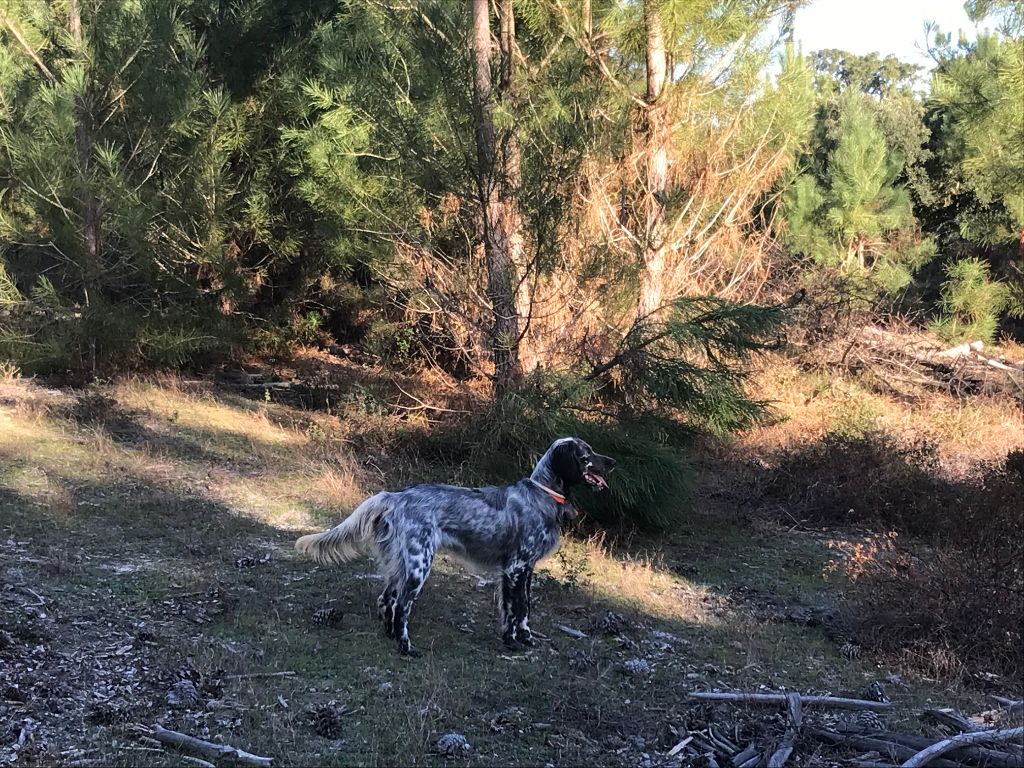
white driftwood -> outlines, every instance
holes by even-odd
[[[964,746],[983,744],[1000,743],[1024,737],[1024,727],[1017,728],[963,733],[932,745],[914,755],[902,764],[902,768],[920,768],[939,756]]]
[[[728,701],[753,704],[787,704],[787,694],[773,694],[734,692],[692,692],[687,696],[692,700],[717,701]],[[884,710],[892,707],[891,703],[828,696],[800,695],[799,699],[803,706],[818,705],[842,709],[857,709]]]
[[[222,758],[227,757],[233,758],[245,764],[267,768],[272,765],[272,758],[257,756],[235,747],[229,745],[217,744],[174,731],[166,729],[159,725],[153,725],[152,730],[152,737],[164,744],[212,757]]]

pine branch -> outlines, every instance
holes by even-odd
[[[50,71],[42,60],[23,35],[13,20],[4,12],[0,10],[0,19],[7,28],[26,54],[30,56],[36,65],[45,76],[52,82],[56,81],[54,74]]]

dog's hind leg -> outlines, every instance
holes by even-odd
[[[399,650],[403,655],[416,656],[422,655],[414,648],[409,638],[408,621],[412,606],[419,594],[430,572],[434,553],[432,547],[428,545],[422,547],[418,553],[414,553],[407,563],[407,571],[404,582],[400,588],[394,610],[394,630],[399,646]]]
[[[412,606],[422,587],[427,575],[409,574],[394,605],[393,636],[397,638],[400,654],[412,656],[420,656],[421,654],[412,644],[409,636],[408,621]]]
[[[384,632],[387,637],[391,638],[395,638],[395,620],[396,606],[398,598],[398,588],[389,582],[378,598],[377,602],[378,608],[378,615],[383,623]]]

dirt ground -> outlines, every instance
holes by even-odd
[[[83,766],[175,766],[194,764],[146,737],[154,724],[275,758],[274,765],[610,765],[673,766],[695,763],[686,753],[668,754],[683,734],[713,726],[735,744],[773,744],[786,730],[781,711],[687,702],[687,692],[712,689],[789,690],[859,696],[877,682],[894,702],[884,721],[916,729],[920,707],[930,704],[979,711],[987,694],[1013,687],[997,677],[931,677],[857,652],[836,625],[834,588],[825,578],[831,532],[768,524],[744,514],[730,485],[770,433],[757,432],[744,445],[707,457],[696,512],[668,536],[610,541],[577,533],[539,572],[532,625],[545,639],[529,652],[509,653],[497,638],[494,583],[440,562],[413,612],[410,632],[425,656],[406,660],[381,636],[373,607],[378,583],[366,561],[335,569],[299,561],[291,547],[297,535],[334,522],[368,492],[418,479],[457,480],[454,469],[410,464],[396,469],[385,439],[373,446],[351,439],[351,422],[376,418],[357,397],[345,401],[328,417],[205,383],[168,379],[115,382],[83,393],[21,380],[0,381],[0,764]],[[795,765],[840,765],[844,752],[803,739],[791,761]],[[461,733],[472,748],[445,757],[437,753],[438,738]],[[730,474],[719,472],[725,454],[733,457]],[[807,717],[833,721],[840,715],[822,712]],[[571,637],[559,624],[586,634]]]

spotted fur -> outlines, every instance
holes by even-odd
[[[530,477],[506,486],[470,488],[436,484],[419,485],[393,492],[381,492],[367,499],[340,524],[327,532],[300,537],[295,548],[322,563],[339,563],[365,554],[377,560],[386,585],[378,598],[378,612],[387,635],[396,639],[402,654],[417,654],[407,634],[410,609],[429,575],[435,554],[444,551],[475,571],[500,573],[502,580],[497,594],[502,637],[506,644],[533,645],[529,624],[532,578],[534,565],[558,546],[561,525],[576,514],[570,505],[558,501],[550,492],[562,497],[570,486],[585,482],[602,485],[615,464],[614,459],[595,453],[586,442],[572,437],[556,440],[537,463]]]

